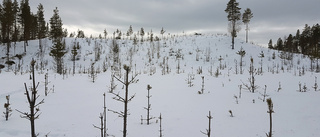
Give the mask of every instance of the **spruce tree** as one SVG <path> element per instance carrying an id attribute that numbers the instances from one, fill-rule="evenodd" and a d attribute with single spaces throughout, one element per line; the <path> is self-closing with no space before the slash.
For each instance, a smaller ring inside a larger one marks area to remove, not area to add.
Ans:
<path id="1" fill-rule="evenodd" d="M 56 65 L 56 70 L 58 74 L 62 74 L 63 70 L 63 56 L 67 53 L 65 43 L 65 41 L 63 42 L 60 41 L 60 39 L 57 39 L 57 42 L 51 47 L 51 51 L 50 51 L 49 55 L 53 57 Z"/>
<path id="2" fill-rule="evenodd" d="M 23 30 L 24 49 L 25 54 L 26 52 L 26 46 L 28 46 L 28 41 L 30 38 L 31 30 L 31 26 L 32 22 L 31 13 L 30 9 L 29 2 L 28 0 L 22 0 L 20 6 L 20 13 L 21 11 L 20 18 L 20 22 L 22 26 Z"/>
<path id="3" fill-rule="evenodd" d="M 4 0 L 3 3 L 3 7 L 1 15 L 1 28 L 2 38 L 3 38 L 2 42 L 7 43 L 7 54 L 6 52 L 7 57 L 7 61 L 9 61 L 9 56 L 11 44 L 11 35 L 14 19 L 13 9 L 13 5 L 11 0 Z"/>
<path id="4" fill-rule="evenodd" d="M 39 47 L 41 54 L 42 52 L 42 44 L 41 39 L 45 38 L 46 36 L 46 22 L 44 16 L 44 8 L 42 4 L 39 4 L 38 6 L 37 17 L 38 21 L 37 19 L 38 23 L 38 29 L 39 33 L 38 31 Z"/>
<path id="5" fill-rule="evenodd" d="M 237 23 L 240 19 L 241 14 L 240 12 L 241 8 L 237 7 L 239 6 L 239 3 L 234 0 L 230 0 L 227 5 L 227 8 L 225 10 L 226 13 L 228 13 L 228 16 L 227 17 L 230 22 L 229 31 L 231 32 L 232 40 L 232 49 L 234 49 L 234 38 L 237 37 L 237 32 L 239 31 L 239 27 Z"/>
<path id="6" fill-rule="evenodd" d="M 58 43 L 60 41 L 61 43 L 61 39 L 63 35 L 62 22 L 62 21 L 59 15 L 59 11 L 57 7 L 55 7 L 57 8 L 53 10 L 54 14 L 53 15 L 50 19 L 50 37 L 53 41 L 54 43 Z"/>

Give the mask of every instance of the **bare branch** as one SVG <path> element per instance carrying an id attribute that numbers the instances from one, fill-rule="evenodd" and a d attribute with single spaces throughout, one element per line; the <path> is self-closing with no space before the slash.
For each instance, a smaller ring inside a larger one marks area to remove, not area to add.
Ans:
<path id="1" fill-rule="evenodd" d="M 136 94 L 132 95 L 128 100 L 129 103 L 133 98 L 134 98 Z"/>
<path id="2" fill-rule="evenodd" d="M 124 82 L 115 76 L 113 74 L 114 79 L 115 78 L 120 82 L 125 85 L 125 82 Z"/>
<path id="3" fill-rule="evenodd" d="M 119 115 L 119 117 L 124 117 L 124 113 L 120 111 L 120 112 L 109 109 L 107 110 L 109 111 Z"/>

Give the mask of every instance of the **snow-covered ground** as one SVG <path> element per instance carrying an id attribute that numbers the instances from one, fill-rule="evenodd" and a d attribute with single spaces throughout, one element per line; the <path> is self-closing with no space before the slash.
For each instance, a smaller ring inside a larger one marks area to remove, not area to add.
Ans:
<path id="1" fill-rule="evenodd" d="M 211 136 L 220 137 L 264 137 L 269 131 L 269 117 L 267 103 L 262 101 L 262 95 L 266 86 L 266 90 L 274 105 L 273 122 L 273 135 L 277 137 L 320 137 L 320 110 L 318 106 L 320 102 L 320 92 L 314 90 L 315 80 L 320 74 L 310 71 L 310 59 L 299 54 L 293 54 L 293 59 L 289 61 L 280 58 L 280 52 L 245 43 L 237 38 L 234 51 L 230 48 L 231 38 L 223 35 L 206 34 L 201 36 L 171 36 L 158 42 L 151 44 L 148 40 L 135 46 L 132 40 L 119 40 L 121 65 L 132 63 L 132 74 L 138 74 L 137 81 L 129 86 L 129 95 L 136 95 L 129 104 L 129 111 L 127 132 L 129 137 L 154 137 L 159 136 L 159 119 L 154 119 L 150 125 L 141 124 L 141 116 L 146 119 L 147 111 L 143 108 L 147 106 L 147 84 L 153 87 L 150 91 L 151 115 L 157 118 L 162 114 L 162 121 L 163 135 L 167 137 L 195 137 L 206 136 L 199 131 L 205 132 L 208 127 L 208 115 L 210 110 L 213 118 L 211 122 Z M 44 62 L 45 70 L 38 69 L 36 73 L 36 81 L 40 83 L 38 88 L 39 100 L 44 99 L 45 103 L 40 105 L 41 116 L 36 121 L 36 131 L 40 137 L 47 135 L 51 137 L 100 137 L 100 131 L 92 125 L 100 125 L 99 115 L 103 112 L 103 93 L 107 94 L 107 108 L 116 111 L 123 111 L 123 104 L 113 99 L 114 95 L 110 93 L 111 69 L 112 61 L 110 51 L 112 40 L 88 39 L 82 39 L 66 38 L 67 48 L 71 50 L 71 44 L 78 41 L 81 47 L 80 60 L 76 61 L 76 75 L 72 75 L 72 64 L 70 52 L 65 55 L 64 60 L 67 75 L 60 75 L 55 73 L 53 60 L 49 53 L 51 44 L 51 40 L 42 40 L 45 44 L 45 53 L 43 57 L 37 55 L 38 41 L 30 41 L 27 53 L 22 60 L 22 72 L 8 71 L 7 67 L 1 70 L 0 77 L 0 103 L 6 103 L 6 96 L 10 94 L 10 102 L 13 113 L 7 122 L 4 117 L 0 119 L 0 137 L 23 137 L 30 136 L 30 124 L 28 120 L 21 118 L 21 114 L 16 109 L 25 112 L 29 111 L 27 99 L 25 95 L 24 84 L 31 85 L 29 69 L 31 58 L 35 59 L 37 63 Z M 255 76 L 258 87 L 256 93 L 251 93 L 245 89 L 243 84 L 248 84 L 250 57 L 254 58 L 254 67 L 257 69 L 261 67 L 261 58 L 258 57 L 262 51 L 264 55 L 262 62 L 263 73 Z M 116 114 L 108 110 L 107 117 L 107 133 L 117 137 L 122 136 L 123 119 Z M 88 69 L 94 61 L 94 45 L 101 47 L 101 59 L 95 63 L 95 69 L 101 70 L 94 84 L 88 74 L 83 74 L 84 68 Z M 237 53 L 241 47 L 247 52 L 243 60 L 243 74 L 239 74 L 239 68 L 240 57 Z M 52 91 L 48 96 L 44 96 L 44 77 L 48 71 L 49 87 Z M 116 88 L 114 92 L 124 96 L 124 85 L 115 79 Z M 12 46 L 10 54 L 21 54 L 23 50 L 22 43 L 17 43 L 16 50 Z M 163 62 L 168 62 L 169 73 L 163 74 Z M 189 75 L 194 75 L 193 86 L 189 87 L 187 81 Z M 0 49 L 1 57 L 5 57 L 6 47 L 1 45 Z M 298 92 L 300 84 L 307 87 L 307 92 Z M 204 94 L 198 94 L 202 87 L 202 77 L 204 77 Z M 104 62 L 108 68 L 106 72 L 102 72 Z M 234 117 L 230 117 L 229 109 L 233 112 Z M 214 75 L 219 67 L 219 76 Z M 242 84 L 241 97 L 239 97 L 240 87 Z M 5 59 L 1 59 L 0 64 L 4 64 Z M 122 79 L 125 71 L 121 69 Z M 159 59 L 156 53 L 159 49 Z M 16 57 L 14 61 L 18 64 L 18 60 Z M 275 52 L 275 59 L 271 58 Z M 13 64 L 12 69 L 18 67 Z M 132 62 L 130 58 L 130 52 L 132 56 Z M 237 105 L 235 95 L 238 99 Z M 197 73 L 202 69 L 202 73 Z M 301 74 L 304 70 L 305 74 Z M 4 108 L 0 109 L 4 112 Z"/>

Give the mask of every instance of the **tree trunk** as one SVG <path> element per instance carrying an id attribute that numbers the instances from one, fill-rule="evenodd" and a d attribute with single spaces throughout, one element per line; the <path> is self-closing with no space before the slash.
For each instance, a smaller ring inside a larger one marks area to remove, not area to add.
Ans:
<path id="1" fill-rule="evenodd" d="M 123 137 L 126 137 L 127 133 L 127 117 L 128 113 L 127 115 L 128 111 L 128 91 L 129 81 L 128 79 L 129 75 L 129 71 L 130 71 L 127 67 L 126 71 L 126 75 L 125 80 L 126 78 L 125 83 L 126 89 L 124 90 L 126 90 L 125 94 L 124 107 L 124 118 Z"/>
<path id="2" fill-rule="evenodd" d="M 270 119 L 270 126 L 269 137 L 272 137 L 272 113 L 269 113 Z"/>
<path id="3" fill-rule="evenodd" d="M 246 24 L 246 43 L 248 43 L 248 31 L 249 27 L 248 29 L 248 24 Z"/>

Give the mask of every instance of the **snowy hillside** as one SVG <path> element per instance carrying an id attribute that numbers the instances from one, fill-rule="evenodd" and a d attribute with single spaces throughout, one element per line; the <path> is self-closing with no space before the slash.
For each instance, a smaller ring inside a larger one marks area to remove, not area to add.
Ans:
<path id="1" fill-rule="evenodd" d="M 30 136 L 30 123 L 27 119 L 21 118 L 21 114 L 15 110 L 26 112 L 30 111 L 25 94 L 24 83 L 31 87 L 30 72 L 30 62 L 33 57 L 37 62 L 36 81 L 40 83 L 38 88 L 39 100 L 44 99 L 45 103 L 40 105 L 41 116 L 36 121 L 36 131 L 40 137 L 48 136 L 53 137 L 100 137 L 100 131 L 92 125 L 100 125 L 99 117 L 103 110 L 103 92 L 107 97 L 107 109 L 118 111 L 123 111 L 123 103 L 113 99 L 114 95 L 110 93 L 112 69 L 126 64 L 132 68 L 129 76 L 137 74 L 137 82 L 129 85 L 129 95 L 136 95 L 128 105 L 129 111 L 127 132 L 129 137 L 156 137 L 160 135 L 159 117 L 161 112 L 163 135 L 167 137 L 201 137 L 208 127 L 208 115 L 210 110 L 212 115 L 211 126 L 211 137 L 264 137 L 269 131 L 269 116 L 267 103 L 262 101 L 264 92 L 272 99 L 274 105 L 273 122 L 273 136 L 278 137 L 320 137 L 320 110 L 318 106 L 320 102 L 320 94 L 315 81 L 320 74 L 311 70 L 310 59 L 299 54 L 292 54 L 292 60 L 288 54 L 245 43 L 241 40 L 236 39 L 234 51 L 230 48 L 231 38 L 224 35 L 207 34 L 199 36 L 169 36 L 162 40 L 153 42 L 147 41 L 134 45 L 133 40 L 125 39 L 115 41 L 119 46 L 119 63 L 114 63 L 114 55 L 112 51 L 113 40 L 109 39 L 85 39 L 65 38 L 68 52 L 64 57 L 65 75 L 55 74 L 55 63 L 49 53 L 52 45 L 50 40 L 42 40 L 45 45 L 44 55 L 38 55 L 38 41 L 30 41 L 26 54 L 21 61 L 22 68 L 18 70 L 18 58 L 12 58 L 16 63 L 8 70 L 7 66 L 0 71 L 0 103 L 6 103 L 6 96 L 10 95 L 12 114 L 7 122 L 3 116 L 0 120 L 0 137 L 23 137 Z M 123 118 L 108 110 L 107 117 L 107 133 L 117 137 L 122 136 Z M 255 83 L 258 87 L 254 93 L 249 92 L 245 87 L 248 83 L 251 56 L 253 60 L 253 66 L 259 74 L 255 75 Z M 146 119 L 147 111 L 143 108 L 147 107 L 147 87 L 148 83 L 151 87 L 150 92 L 151 116 L 157 118 L 152 120 L 149 126 L 145 121 L 141 125 L 141 116 Z M 72 75 L 73 61 L 71 61 L 71 51 L 73 44 L 78 42 L 80 47 L 75 69 L 76 75 Z M 10 56 L 23 53 L 23 42 L 11 47 Z M 122 83 L 114 79 L 116 86 L 114 93 L 124 97 L 124 87 Z M 240 57 L 237 53 L 242 48 L 246 53 L 243 59 L 243 74 L 240 74 Z M 50 92 L 48 96 L 44 95 L 46 72 L 48 76 Z M 94 63 L 94 70 L 98 73 L 94 82 L 89 75 L 92 63 Z M 125 71 L 123 69 L 113 71 L 118 79 L 123 80 Z M 0 46 L 1 57 L 6 57 L 6 46 Z M 0 63 L 4 65 L 7 58 L 1 58 Z M 299 92 L 299 82 L 302 91 L 306 90 L 306 92 Z M 95 51 L 98 47 L 99 56 Z M 232 110 L 233 117 L 229 114 Z M 5 108 L 0 109 L 4 113 Z M 313 62 L 314 68 L 317 64 Z"/>

